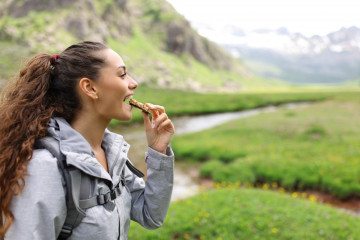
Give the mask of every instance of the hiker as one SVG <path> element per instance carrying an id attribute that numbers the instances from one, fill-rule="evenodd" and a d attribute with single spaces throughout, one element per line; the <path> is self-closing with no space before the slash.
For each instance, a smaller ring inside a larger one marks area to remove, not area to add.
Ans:
<path id="1" fill-rule="evenodd" d="M 173 181 L 174 154 L 169 146 L 170 141 L 174 133 L 174 127 L 162 106 L 147 104 L 151 116 L 143 112 L 144 123 L 148 147 L 145 157 L 147 165 L 147 179 L 145 184 L 142 173 L 133 166 L 127 156 L 129 145 L 122 136 L 109 131 L 107 127 L 111 120 L 128 121 L 132 118 L 132 107 L 124 101 L 131 98 L 138 86 L 137 82 L 128 75 L 124 61 L 117 53 L 102 43 L 92 42 L 82 42 L 71 46 L 58 55 L 39 54 L 30 59 L 13 83 L 3 90 L 0 106 L 0 206 L 0 239 L 12 240 L 33 239 L 69 239 L 104 240 L 127 239 L 129 229 L 130 219 L 149 229 L 154 229 L 161 226 L 165 218 L 170 203 Z"/>

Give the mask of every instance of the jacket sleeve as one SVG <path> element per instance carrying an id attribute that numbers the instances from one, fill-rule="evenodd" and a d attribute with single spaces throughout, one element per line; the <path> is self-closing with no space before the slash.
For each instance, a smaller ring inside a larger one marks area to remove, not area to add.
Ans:
<path id="1" fill-rule="evenodd" d="M 168 147 L 166 155 L 149 148 L 146 154 L 147 170 L 147 178 L 146 182 L 132 173 L 126 174 L 126 184 L 131 193 L 132 199 L 131 219 L 137 222 L 146 228 L 151 229 L 155 229 L 161 226 L 165 219 L 170 203 L 173 185 L 174 169 L 174 155 L 170 147 Z"/>
<path id="2" fill-rule="evenodd" d="M 14 220 L 5 236 L 5 240 L 33 240 L 31 239 L 43 240 L 56 239 L 65 220 L 66 214 L 66 207 L 65 194 L 62 181 L 62 177 L 57 165 L 57 160 L 46 149 L 34 150 L 33 157 L 27 165 L 27 173 L 25 177 L 25 185 L 23 190 L 20 195 L 13 196 L 11 204 L 11 210 L 14 216 Z"/>

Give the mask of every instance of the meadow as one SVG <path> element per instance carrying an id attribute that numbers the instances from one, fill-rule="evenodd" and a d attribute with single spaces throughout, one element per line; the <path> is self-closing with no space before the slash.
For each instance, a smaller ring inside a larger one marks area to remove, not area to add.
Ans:
<path id="1" fill-rule="evenodd" d="M 320 190 L 343 199 L 351 197 L 360 197 L 360 143 L 358 138 L 360 131 L 358 124 L 360 120 L 360 98 L 357 93 L 341 96 L 337 99 L 312 104 L 307 107 L 292 110 L 284 109 L 276 113 L 267 113 L 246 119 L 236 120 L 216 128 L 198 133 L 177 137 L 173 142 L 173 147 L 179 159 L 192 162 L 204 162 L 201 171 L 202 176 L 211 178 L 218 182 L 247 182 L 255 184 L 260 183 L 275 183 L 288 190 Z"/>
<path id="2" fill-rule="evenodd" d="M 360 239 L 360 223 L 359 218 L 329 206 L 317 203 L 314 199 L 294 196 L 283 192 L 250 188 L 239 188 L 236 184 L 232 185 L 223 185 L 214 190 L 202 192 L 194 197 L 177 202 L 171 204 L 164 226 L 156 230 L 145 230 L 138 224 L 132 221 L 128 239 L 157 240 L 185 239 L 238 240 L 277 240 L 281 239 L 302 240 L 351 240 Z"/>
<path id="3" fill-rule="evenodd" d="M 197 115 L 222 112 L 230 112 L 243 110 L 272 105 L 276 106 L 283 103 L 294 102 L 308 102 L 321 101 L 332 98 L 336 95 L 342 96 L 347 94 L 347 91 L 342 92 L 325 91 L 299 90 L 295 90 L 279 92 L 246 92 L 233 94 L 229 93 L 197 93 L 189 91 L 170 89 L 162 89 L 150 88 L 144 85 L 140 85 L 135 91 L 134 98 L 142 102 L 148 102 L 164 106 L 165 106 L 168 116 L 193 115 Z M 140 111 L 133 111 L 133 117 L 130 123 L 143 120 Z M 116 120 L 111 123 L 113 125 L 120 124 Z"/>
<path id="4" fill-rule="evenodd" d="M 232 95 L 222 95 L 218 98 L 189 93 L 189 97 L 209 110 L 197 114 L 223 109 L 227 104 L 216 105 L 220 98 L 223 103 L 230 102 L 234 104 L 228 111 L 234 111 L 268 105 L 278 105 L 284 102 L 309 101 L 308 106 L 293 109 L 279 108 L 277 112 L 265 113 L 245 119 L 234 120 L 218 127 L 200 132 L 175 137 L 172 144 L 176 157 L 176 161 L 188 167 L 199 167 L 201 177 L 215 181 L 214 189 L 204 190 L 194 197 L 172 203 L 164 226 L 157 230 L 151 231 L 141 228 L 137 223 L 131 223 L 129 239 L 213 239 L 217 240 L 236 239 L 360 239 L 359 220 L 358 216 L 317 201 L 317 197 L 300 192 L 306 190 L 325 192 L 344 200 L 360 197 L 360 145 L 359 140 L 360 130 L 358 126 L 360 119 L 360 91 L 305 91 L 303 92 L 271 93 L 252 93 Z M 164 105 L 170 110 L 176 94 Z M 215 104 L 210 107 L 207 103 L 201 101 L 205 100 Z M 193 106 L 184 106 L 190 113 Z M 176 108 L 172 115 L 181 115 Z"/>

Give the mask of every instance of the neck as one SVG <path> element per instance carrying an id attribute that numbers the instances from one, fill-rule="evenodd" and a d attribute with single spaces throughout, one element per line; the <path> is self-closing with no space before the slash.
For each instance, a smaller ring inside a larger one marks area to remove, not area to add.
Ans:
<path id="1" fill-rule="evenodd" d="M 89 112 L 79 112 L 74 118 L 70 124 L 72 128 L 79 132 L 87 141 L 90 145 L 93 150 L 93 151 L 97 151 L 101 149 L 101 145 L 104 135 L 105 130 L 108 125 L 110 121 L 111 120 L 106 120 L 102 119 L 98 116 L 94 116 L 94 114 L 89 114 Z"/>

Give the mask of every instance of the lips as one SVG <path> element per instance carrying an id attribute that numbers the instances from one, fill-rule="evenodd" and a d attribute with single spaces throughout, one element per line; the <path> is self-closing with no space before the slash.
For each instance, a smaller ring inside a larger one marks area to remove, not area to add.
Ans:
<path id="1" fill-rule="evenodd" d="M 123 100 L 124 102 L 132 98 L 133 94 L 130 94 L 126 96 L 125 97 Z"/>

